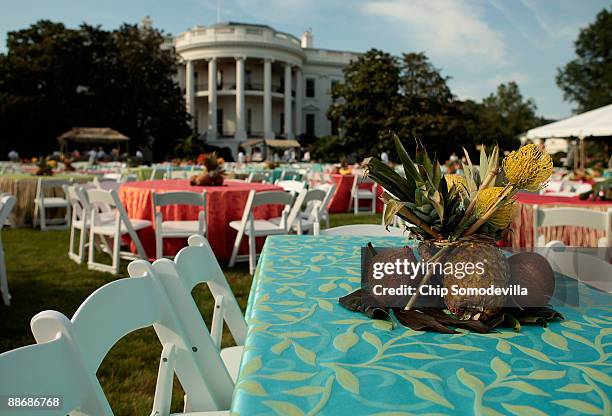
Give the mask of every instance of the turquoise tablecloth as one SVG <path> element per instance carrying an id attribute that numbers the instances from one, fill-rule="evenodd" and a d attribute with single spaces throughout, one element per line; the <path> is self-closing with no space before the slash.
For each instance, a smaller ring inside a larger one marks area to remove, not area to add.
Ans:
<path id="1" fill-rule="evenodd" d="M 486 415 L 512 414 L 536 416 L 541 415 L 612 414 L 610 399 L 612 395 L 612 308 L 585 306 L 579 309 L 561 308 L 567 320 L 553 323 L 547 328 L 524 326 L 520 334 L 509 330 L 491 334 L 462 333 L 451 335 L 414 331 L 400 326 L 391 331 L 388 323 L 370 319 L 339 307 L 337 298 L 357 288 L 360 280 L 359 247 L 370 240 L 377 246 L 400 245 L 402 238 L 371 239 L 347 237 L 276 236 L 267 239 L 252 288 L 247 315 L 249 330 L 232 408 L 233 412 L 243 415 L 277 414 L 282 415 L 407 415 L 411 414 Z M 595 297 L 609 305 L 610 295 L 582 287 L 581 303 L 588 306 Z"/>

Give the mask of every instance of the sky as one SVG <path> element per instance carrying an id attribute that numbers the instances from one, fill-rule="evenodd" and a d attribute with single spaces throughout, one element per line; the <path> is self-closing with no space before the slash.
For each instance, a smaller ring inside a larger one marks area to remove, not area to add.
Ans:
<path id="1" fill-rule="evenodd" d="M 267 24 L 278 30 L 299 36 L 306 29 L 313 29 L 315 47 L 363 52 L 373 47 L 395 54 L 424 51 L 443 75 L 451 77 L 449 84 L 453 93 L 462 99 L 480 99 L 492 93 L 501 82 L 516 81 L 524 96 L 535 99 L 539 115 L 554 119 L 571 115 L 574 104 L 565 100 L 555 82 L 556 69 L 575 57 L 573 44 L 581 28 L 593 22 L 598 11 L 612 5 L 609 0 L 322 0 L 38 0 L 0 1 L 0 52 L 6 52 L 6 33 L 26 27 L 40 19 L 60 21 L 72 28 L 83 22 L 100 25 L 106 29 L 117 28 L 122 22 L 137 23 L 148 14 L 153 20 L 154 26 L 170 34 L 177 34 L 193 26 L 215 24 L 220 15 L 220 20 Z"/>

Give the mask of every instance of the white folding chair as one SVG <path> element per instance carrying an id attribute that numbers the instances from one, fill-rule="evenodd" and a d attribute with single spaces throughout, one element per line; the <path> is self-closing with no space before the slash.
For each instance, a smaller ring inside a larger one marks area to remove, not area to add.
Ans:
<path id="1" fill-rule="evenodd" d="M 163 260 L 155 265 L 142 261 L 130 264 L 129 270 L 131 277 L 110 282 L 97 290 L 84 301 L 71 320 L 57 311 L 45 311 L 38 314 L 31 320 L 31 328 L 37 344 L 19 348 L 0 355 L 0 387 L 1 393 L 17 392 L 21 395 L 62 395 L 62 404 L 56 409 L 45 409 L 45 415 L 65 415 L 112 416 L 113 414 L 96 374 L 101 362 L 114 344 L 124 336 L 139 329 L 153 326 L 163 347 L 160 362 L 152 415 L 169 416 L 173 378 L 175 373 L 185 393 L 185 412 L 211 412 L 196 415 L 219 415 L 230 407 L 234 381 L 223 361 L 191 296 L 174 263 Z M 24 409 L 24 414 L 34 415 L 37 411 Z"/>
<path id="2" fill-rule="evenodd" d="M 87 191 L 87 196 L 91 205 L 88 268 L 115 274 L 119 273 L 121 258 L 133 260 L 138 258 L 147 259 L 147 255 L 137 234 L 138 230 L 143 229 L 152 225 L 150 221 L 129 218 L 116 192 L 93 189 Z M 102 250 L 110 254 L 112 259 L 111 266 L 95 262 L 96 234 L 100 237 Z M 137 256 L 129 251 L 121 251 L 121 237 L 127 233 L 137 248 Z M 110 207 L 114 216 L 113 221 L 106 221 L 101 215 L 97 207 L 105 204 Z"/>
<path id="3" fill-rule="evenodd" d="M 2 295 L 3 301 L 6 306 L 10 305 L 11 296 L 8 287 L 8 282 L 3 245 L 0 235 L 0 291 Z M 14 207 L 16 203 L 16 197 L 6 194 L 0 198 L 0 230 L 2 229 Z"/>
<path id="4" fill-rule="evenodd" d="M 612 208 L 605 211 L 600 211 L 591 209 L 570 207 L 545 208 L 535 205 L 533 208 L 534 218 L 533 233 L 535 246 L 539 247 L 543 247 L 546 243 L 544 235 L 539 234 L 539 227 L 569 226 L 589 228 L 605 232 L 605 236 L 599 239 L 598 244 L 599 247 L 608 247 L 612 246 Z"/>
<path id="5" fill-rule="evenodd" d="M 181 278 L 185 284 L 187 292 L 191 293 L 194 287 L 200 283 L 206 283 L 215 302 L 210 331 L 213 343 L 220 351 L 221 356 L 230 374 L 236 382 L 248 327 L 240 308 L 207 239 L 200 235 L 192 235 L 188 240 L 189 247 L 181 249 L 175 258 L 175 262 Z M 221 349 L 221 344 L 224 322 L 225 322 L 237 346 Z"/>
<path id="6" fill-rule="evenodd" d="M 290 193 L 277 191 L 257 192 L 253 189 L 249 194 L 243 213 L 241 221 L 231 221 L 229 226 L 237 231 L 236 239 L 234 245 L 229 265 L 233 267 L 238 258 L 243 259 L 243 256 L 238 256 L 238 252 L 240 247 L 243 235 L 247 235 L 249 244 L 249 253 L 248 257 L 250 274 L 254 274 L 256 262 L 256 237 L 275 235 L 288 234 L 287 212 L 290 208 L 294 200 L 294 196 Z M 278 225 L 268 220 L 255 220 L 253 210 L 257 207 L 266 205 L 285 205 L 282 214 L 282 219 Z"/>
<path id="7" fill-rule="evenodd" d="M 580 251 L 580 248 L 571 248 L 567 249 L 563 243 L 559 241 L 551 241 L 546 244 L 545 248 L 539 248 L 538 252 L 546 257 L 554 271 L 562 274 L 589 285 L 605 292 L 612 293 L 612 264 L 605 260 L 595 255 L 590 255 L 584 252 Z"/>
<path id="8" fill-rule="evenodd" d="M 370 201 L 371 205 L 371 213 L 376 214 L 377 183 L 373 181 L 370 177 L 357 174 L 355 174 L 352 186 L 351 193 L 351 202 L 350 202 L 353 206 L 354 214 L 357 215 L 360 213 L 360 201 L 363 200 Z M 363 189 L 358 187 L 360 183 L 372 184 L 372 189 Z"/>
<path id="9" fill-rule="evenodd" d="M 348 225 L 331 228 L 321 231 L 321 235 L 330 235 L 363 236 L 375 237 L 394 236 L 408 237 L 401 228 L 393 227 L 389 227 L 388 230 L 382 225 L 372 224 L 355 224 L 353 225 Z"/>
<path id="10" fill-rule="evenodd" d="M 311 232 L 315 235 L 319 235 L 320 227 L 320 212 L 321 206 L 326 196 L 326 192 L 320 189 L 307 190 L 303 189 L 296 198 L 287 218 L 288 228 L 300 236 L 305 232 Z M 282 218 L 274 218 L 269 220 L 279 225 Z"/>
<path id="11" fill-rule="evenodd" d="M 47 179 L 39 178 L 37 184 L 33 221 L 35 229 L 39 224 L 42 231 L 50 229 L 65 229 L 69 227 L 71 214 L 70 209 L 70 205 L 67 199 L 60 197 L 51 197 L 45 196 L 45 190 L 56 188 L 60 188 L 64 185 L 70 185 L 71 181 L 60 179 Z M 63 219 L 59 218 L 48 219 L 46 216 L 46 209 L 58 209 L 56 208 L 65 209 L 66 213 Z"/>
<path id="12" fill-rule="evenodd" d="M 156 254 L 156 258 L 163 258 L 163 238 L 170 238 L 188 237 L 194 234 L 205 236 L 207 232 L 206 213 L 206 192 L 199 193 L 193 192 L 169 192 L 161 193 L 153 192 L 152 197 L 153 207 L 155 214 Z M 197 206 L 202 208 L 198 214 L 198 220 L 190 220 L 164 221 L 161 209 L 162 206 L 168 206 L 171 205 L 178 205 Z"/>
<path id="13" fill-rule="evenodd" d="M 70 235 L 68 251 L 68 257 L 77 263 L 80 264 L 85 260 L 85 252 L 86 238 L 88 227 L 88 217 L 89 213 L 80 196 L 75 185 L 64 185 L 63 188 L 65 195 L 71 206 L 72 217 L 70 224 Z M 78 253 L 75 249 L 76 232 L 79 231 L 79 236 Z"/>
<path id="14" fill-rule="evenodd" d="M 296 195 L 300 193 L 306 187 L 306 183 L 301 181 L 291 180 L 280 180 L 275 183 L 282 188 L 287 192 L 292 192 Z"/>
<path id="15" fill-rule="evenodd" d="M 328 209 L 329 204 L 335 192 L 336 188 L 336 183 L 327 183 L 325 184 L 321 184 L 314 187 L 313 189 L 319 189 L 325 191 L 325 197 L 321 204 L 319 211 L 319 217 L 320 221 L 325 221 L 326 225 L 326 229 L 330 227 L 330 215 Z"/>

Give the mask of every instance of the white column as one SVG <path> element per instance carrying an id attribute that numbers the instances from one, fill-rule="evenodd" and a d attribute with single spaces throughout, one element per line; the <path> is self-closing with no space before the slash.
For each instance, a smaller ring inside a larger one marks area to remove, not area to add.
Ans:
<path id="1" fill-rule="evenodd" d="M 217 135 L 217 74 L 216 59 L 212 57 L 208 62 L 208 137 L 211 139 L 216 139 Z"/>
<path id="2" fill-rule="evenodd" d="M 295 137 L 293 129 L 292 102 L 292 69 L 289 63 L 285 64 L 284 73 L 284 127 L 285 135 L 287 139 L 294 139 Z"/>
<path id="3" fill-rule="evenodd" d="M 186 111 L 192 116 L 191 125 L 193 128 L 196 124 L 194 119 L 195 115 L 195 94 L 194 75 L 193 60 L 186 60 L 185 75 L 186 105 Z"/>
<path id="4" fill-rule="evenodd" d="M 264 130 L 264 139 L 273 139 L 275 136 L 274 132 L 272 128 L 272 110 L 271 87 L 272 80 L 271 69 L 271 65 L 272 61 L 269 59 L 265 59 L 264 62 Z"/>
<path id="5" fill-rule="evenodd" d="M 303 93 L 304 89 L 303 78 L 303 74 L 301 68 L 297 67 L 295 72 L 296 78 L 296 85 L 295 108 L 295 134 L 299 136 L 303 133 L 302 126 L 302 120 L 303 116 L 302 112 L 303 104 Z"/>
<path id="6" fill-rule="evenodd" d="M 236 126 L 235 139 L 246 140 L 245 121 L 245 97 L 244 86 L 245 64 L 245 57 L 236 57 Z"/>

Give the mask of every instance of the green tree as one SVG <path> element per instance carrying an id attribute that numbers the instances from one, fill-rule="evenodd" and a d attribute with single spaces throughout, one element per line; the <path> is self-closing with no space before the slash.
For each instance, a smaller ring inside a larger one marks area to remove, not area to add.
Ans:
<path id="1" fill-rule="evenodd" d="M 98 27 L 83 24 L 77 29 L 70 29 L 59 23 L 40 21 L 29 28 L 9 33 L 7 43 L 8 53 L 0 55 L 0 126 L 0 141 L 6 148 L 15 147 L 24 155 L 47 153 L 57 148 L 56 136 L 74 126 L 107 126 L 118 130 L 130 137 L 130 147 L 150 147 L 158 158 L 163 157 L 173 139 L 190 135 L 182 94 L 174 78 L 176 72 L 177 56 L 174 50 L 165 46 L 163 33 L 157 30 L 125 24 L 115 31 L 105 31 Z"/>
<path id="2" fill-rule="evenodd" d="M 591 110 L 612 103 L 612 9 L 604 9 L 598 14 L 594 23 L 581 30 L 575 44 L 575 50 L 577 57 L 558 70 L 556 78 L 557 85 L 562 89 L 565 99 L 574 102 L 578 105 L 575 111 L 580 112 Z"/>
<path id="3" fill-rule="evenodd" d="M 336 85 L 332 92 L 333 103 L 328 110 L 328 118 L 338 124 L 343 136 L 338 142 L 338 146 L 342 146 L 348 153 L 355 152 L 358 158 L 368 155 L 378 154 L 382 148 L 380 140 L 381 135 L 394 128 L 397 101 L 399 96 L 400 81 L 398 60 L 389 54 L 372 48 L 344 69 L 345 82 Z"/>
<path id="4" fill-rule="evenodd" d="M 516 82 L 513 81 L 506 84 L 500 84 L 497 88 L 496 92 L 483 99 L 479 119 L 479 125 L 481 129 L 481 137 L 475 138 L 485 144 L 498 143 L 502 149 L 511 149 L 519 146 L 518 136 L 522 133 L 541 124 L 541 120 L 536 115 L 537 108 L 534 99 L 524 99 Z"/>

